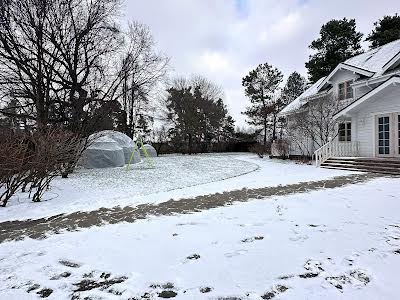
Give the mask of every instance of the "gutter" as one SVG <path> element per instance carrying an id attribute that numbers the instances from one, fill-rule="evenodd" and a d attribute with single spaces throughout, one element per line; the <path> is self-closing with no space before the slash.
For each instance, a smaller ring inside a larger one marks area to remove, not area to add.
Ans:
<path id="1" fill-rule="evenodd" d="M 369 78 L 362 81 L 356 82 L 351 85 L 351 86 L 356 87 L 365 86 L 370 87 L 370 84 L 373 84 L 378 83 L 382 81 L 386 81 L 389 78 L 396 75 L 400 74 L 400 71 L 399 71 L 388 74 L 382 75 L 378 77 L 374 78 Z"/>

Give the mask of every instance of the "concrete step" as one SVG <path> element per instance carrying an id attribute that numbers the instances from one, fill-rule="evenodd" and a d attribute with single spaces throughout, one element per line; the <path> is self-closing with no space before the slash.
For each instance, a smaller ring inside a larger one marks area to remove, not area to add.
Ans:
<path id="1" fill-rule="evenodd" d="M 326 162 L 321 165 L 321 166 L 326 167 L 336 167 L 346 169 L 346 168 L 357 169 L 370 170 L 381 171 L 385 171 L 396 172 L 400 174 L 400 167 L 389 165 L 378 165 L 358 164 L 341 163 L 337 162 Z"/>
<path id="2" fill-rule="evenodd" d="M 324 162 L 321 167 L 325 168 L 334 169 L 339 169 L 353 171 L 358 171 L 376 173 L 386 174 L 393 175 L 400 175 L 400 159 L 390 158 L 367 158 L 345 157 L 333 157 Z"/>
<path id="3" fill-rule="evenodd" d="M 364 169 L 346 168 L 339 167 L 325 166 L 321 166 L 322 168 L 329 169 L 344 170 L 348 171 L 363 172 L 375 173 L 380 174 L 389 175 L 393 175 L 400 176 L 400 172 L 381 171 L 370 170 Z"/>
<path id="4" fill-rule="evenodd" d="M 335 158 L 336 157 L 328 159 L 328 161 L 332 161 L 351 162 L 363 163 L 376 164 L 385 164 L 383 165 L 390 164 L 399 165 L 400 167 L 400 159 L 384 158 L 385 159 L 373 158 L 339 158 L 341 157 Z"/>

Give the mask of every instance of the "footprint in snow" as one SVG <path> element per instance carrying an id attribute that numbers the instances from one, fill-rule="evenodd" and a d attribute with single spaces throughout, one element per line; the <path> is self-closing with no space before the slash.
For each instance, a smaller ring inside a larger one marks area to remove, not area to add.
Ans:
<path id="1" fill-rule="evenodd" d="M 265 294 L 260 297 L 265 300 L 269 300 L 274 298 L 279 294 L 283 293 L 289 289 L 287 286 L 281 285 L 277 284 L 279 285 L 274 286 L 271 291 L 266 292 Z"/>
<path id="2" fill-rule="evenodd" d="M 243 243 L 248 243 L 256 241 L 262 240 L 265 238 L 262 236 L 256 236 L 254 237 L 246 238 L 240 241 Z"/>
<path id="3" fill-rule="evenodd" d="M 242 249 L 229 253 L 225 253 L 224 256 L 229 258 L 245 254 L 249 251 Z"/>
<path id="4" fill-rule="evenodd" d="M 67 266 L 65 267 L 75 268 L 79 268 L 81 265 L 78 263 L 67 260 L 61 260 L 58 262 L 62 265 Z"/>
<path id="5" fill-rule="evenodd" d="M 359 281 L 365 285 L 366 285 L 371 281 L 370 277 L 365 271 L 361 270 L 355 270 L 350 272 L 350 276 L 351 276 L 355 279 Z"/>
<path id="6" fill-rule="evenodd" d="M 304 241 L 308 239 L 309 237 L 306 235 L 297 235 L 297 236 L 289 238 L 289 240 L 296 242 L 297 241 Z"/>

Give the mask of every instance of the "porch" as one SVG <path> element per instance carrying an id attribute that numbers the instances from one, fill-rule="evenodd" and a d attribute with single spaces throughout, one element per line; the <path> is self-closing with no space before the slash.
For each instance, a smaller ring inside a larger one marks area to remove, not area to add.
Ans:
<path id="1" fill-rule="evenodd" d="M 316 166 L 331 169 L 341 169 L 353 171 L 359 171 L 377 173 L 392 175 L 400 175 L 400 157 L 364 157 L 360 156 L 360 142 L 343 142 L 333 141 L 328 143 L 316 151 L 315 150 L 314 157 Z"/>

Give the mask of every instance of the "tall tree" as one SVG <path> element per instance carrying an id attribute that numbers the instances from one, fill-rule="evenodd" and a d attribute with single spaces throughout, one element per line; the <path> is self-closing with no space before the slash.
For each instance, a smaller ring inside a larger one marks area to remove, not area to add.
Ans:
<path id="1" fill-rule="evenodd" d="M 109 63 L 115 55 L 121 44 L 121 34 L 115 22 L 120 4 L 120 0 L 95 0 L 91 1 L 69 0 L 27 0 L 22 2 L 17 0 L 0 1 L 0 62 L 3 68 L 0 77 L 0 93 L 5 101 L 15 100 L 20 117 L 27 119 L 34 123 L 39 127 L 54 123 L 67 124 L 72 130 L 79 130 L 82 126 L 88 113 L 88 108 L 95 108 L 101 100 L 109 96 L 110 87 L 118 81 L 109 77 L 111 69 Z"/>
<path id="2" fill-rule="evenodd" d="M 286 105 L 290 103 L 294 100 L 304 92 L 306 87 L 306 79 L 297 72 L 295 70 L 294 72 L 290 74 L 282 91 L 282 97 Z"/>
<path id="3" fill-rule="evenodd" d="M 320 32 L 320 37 L 312 42 L 309 48 L 317 52 L 309 57 L 309 61 L 305 64 L 308 71 L 310 83 L 313 83 L 322 77 L 326 76 L 341 62 L 353 56 L 363 52 L 360 42 L 361 42 L 363 34 L 356 30 L 356 23 L 354 19 L 349 19 L 344 18 L 341 20 L 331 20 L 322 26 Z"/>
<path id="4" fill-rule="evenodd" d="M 145 25 L 141 24 L 137 22 L 129 23 L 129 29 L 127 35 L 125 53 L 121 62 L 123 83 L 122 88 L 123 109 L 127 112 L 127 126 L 125 133 L 132 137 L 139 131 L 142 131 L 141 134 L 147 134 L 145 129 L 152 122 L 152 118 L 148 113 L 151 105 L 150 101 L 155 88 L 165 77 L 167 70 L 169 59 L 165 56 L 156 52 L 154 40 L 149 28 Z M 141 125 L 136 128 L 136 124 Z M 143 130 L 137 130 L 139 127 Z"/>
<path id="5" fill-rule="evenodd" d="M 385 16 L 381 19 L 374 23 L 374 28 L 368 36 L 365 40 L 370 42 L 370 48 L 375 48 L 383 45 L 398 39 L 400 39 L 400 17 L 397 13 L 393 16 Z"/>
<path id="6" fill-rule="evenodd" d="M 233 137 L 234 131 L 234 122 L 231 116 L 229 116 L 227 109 L 222 99 L 217 97 L 222 95 L 220 88 L 208 80 L 202 77 L 197 76 L 190 79 L 180 78 L 174 80 L 174 86 L 167 90 L 168 96 L 166 101 L 167 115 L 171 127 L 170 132 L 171 139 L 176 148 L 180 149 L 184 153 L 207 152 L 211 149 L 212 144 L 228 140 Z"/>
<path id="7" fill-rule="evenodd" d="M 277 102 L 280 101 L 276 94 L 283 79 L 282 73 L 276 68 L 266 63 L 259 65 L 256 69 L 249 72 L 249 74 L 242 79 L 242 85 L 245 89 L 245 94 L 250 100 L 251 106 L 247 107 L 244 113 L 249 119 L 248 123 L 252 125 L 259 126 L 263 128 L 264 135 L 263 140 L 265 146 L 267 143 L 267 137 L 268 129 L 272 126 L 272 138 L 276 139 L 277 107 Z"/>

